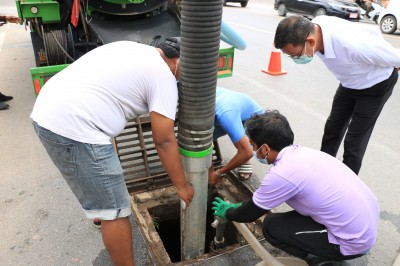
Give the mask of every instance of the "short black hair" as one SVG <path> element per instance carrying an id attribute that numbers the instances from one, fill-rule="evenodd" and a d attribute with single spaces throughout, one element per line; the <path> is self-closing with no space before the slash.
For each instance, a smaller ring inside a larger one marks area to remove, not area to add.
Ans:
<path id="1" fill-rule="evenodd" d="M 158 44 L 157 48 L 161 49 L 165 55 L 166 57 L 171 58 L 180 57 L 180 46 L 181 38 L 179 37 L 167 37 L 162 43 Z"/>
<path id="2" fill-rule="evenodd" d="M 294 139 L 294 135 L 287 119 L 281 114 L 276 110 L 271 110 L 273 111 L 268 111 L 263 114 L 258 114 L 254 115 L 246 121 L 245 127 L 247 136 L 259 147 L 264 144 L 268 144 L 272 149 L 279 152 L 285 147 L 292 145 Z"/>
<path id="3" fill-rule="evenodd" d="M 296 15 L 285 18 L 278 25 L 276 31 L 274 39 L 274 44 L 277 49 L 280 49 L 284 47 L 289 44 L 291 44 L 294 46 L 303 45 L 308 35 L 315 32 L 314 25 L 310 20 L 302 16 L 294 16 Z"/>

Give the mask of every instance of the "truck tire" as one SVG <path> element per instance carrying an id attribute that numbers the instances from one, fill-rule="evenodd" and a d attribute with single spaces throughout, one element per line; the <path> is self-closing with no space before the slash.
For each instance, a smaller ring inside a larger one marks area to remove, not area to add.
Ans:
<path id="1" fill-rule="evenodd" d="M 246 7 L 248 3 L 248 1 L 245 1 L 241 2 L 241 7 Z"/>

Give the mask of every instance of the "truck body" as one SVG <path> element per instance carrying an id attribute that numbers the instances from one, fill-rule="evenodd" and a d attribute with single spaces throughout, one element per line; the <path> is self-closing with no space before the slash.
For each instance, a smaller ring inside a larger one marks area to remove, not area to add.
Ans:
<path id="1" fill-rule="evenodd" d="M 41 0 L 16 0 L 17 11 L 19 16 L 29 28 L 35 57 L 36 68 L 31 68 L 31 73 L 35 94 L 39 93 L 41 88 L 49 78 L 66 67 L 87 52 L 101 45 L 116 41 L 127 40 L 154 46 L 168 37 L 180 36 L 180 0 Z M 232 76 L 234 48 L 226 45 L 220 48 L 220 57 L 218 63 L 218 77 L 224 77 Z"/>

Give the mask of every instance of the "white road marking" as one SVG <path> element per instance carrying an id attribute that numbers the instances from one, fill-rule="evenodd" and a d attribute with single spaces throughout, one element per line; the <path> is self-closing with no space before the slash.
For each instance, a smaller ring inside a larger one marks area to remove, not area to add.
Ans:
<path id="1" fill-rule="evenodd" d="M 286 102 L 290 106 L 294 106 L 297 110 L 301 110 L 303 113 L 307 113 L 310 117 L 314 117 L 316 119 L 321 123 L 325 124 L 327 116 L 318 111 L 306 104 L 300 103 L 296 99 L 279 92 L 268 87 L 269 93 L 273 93 L 275 98 L 276 97 Z M 369 149 L 378 149 L 388 157 L 394 158 L 396 161 L 399 156 L 399 152 L 393 149 L 380 138 L 375 137 L 375 141 L 369 142 Z M 246 81 L 245 83 L 255 87 L 265 87 L 265 84 L 258 81 L 240 73 L 236 73 L 235 75 L 239 76 L 238 80 Z"/>
<path id="2" fill-rule="evenodd" d="M 256 31 L 268 34 L 275 35 L 275 32 L 263 30 L 261 29 L 248 26 L 247 26 L 240 24 L 232 22 L 229 22 L 227 21 L 228 24 L 234 26 L 236 26 L 247 29 L 254 31 Z"/>

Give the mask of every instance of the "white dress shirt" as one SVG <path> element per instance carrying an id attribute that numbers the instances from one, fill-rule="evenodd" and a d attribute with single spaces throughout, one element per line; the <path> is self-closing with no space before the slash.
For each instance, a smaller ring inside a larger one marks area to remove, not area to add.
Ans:
<path id="1" fill-rule="evenodd" d="M 369 29 L 362 25 L 335 17 L 327 16 L 318 16 L 311 21 L 321 27 L 323 37 L 324 53 L 316 52 L 316 54 L 325 64 L 341 83 L 343 87 L 359 90 L 369 88 L 378 83 L 388 78 L 392 73 L 394 68 L 400 67 L 400 50 L 395 48 L 385 40 L 377 28 L 373 28 Z"/>

